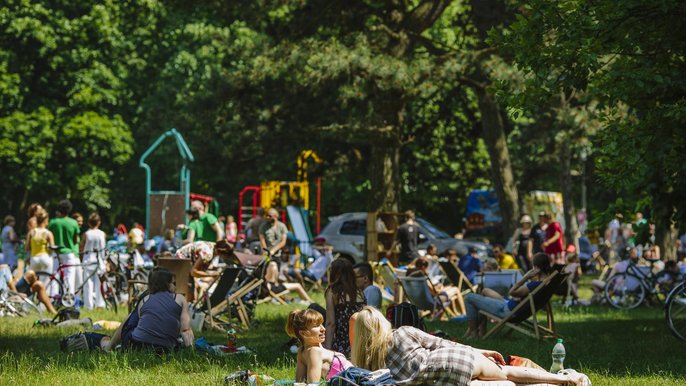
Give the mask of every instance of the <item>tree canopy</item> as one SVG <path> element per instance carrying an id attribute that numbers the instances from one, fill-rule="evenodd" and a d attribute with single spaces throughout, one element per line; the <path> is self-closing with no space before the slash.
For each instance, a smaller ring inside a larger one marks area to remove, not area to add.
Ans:
<path id="1" fill-rule="evenodd" d="M 684 118 L 684 7 L 679 1 L 517 1 L 403 0 L 325 1 L 321 0 L 206 2 L 191 4 L 150 0 L 123 2 L 8 1 L 0 6 L 0 164 L 6 184 L 0 194 L 5 210 L 19 215 L 31 201 L 51 204 L 66 196 L 83 209 L 105 211 L 110 223 L 140 221 L 143 215 L 144 173 L 137 166 L 138 157 L 161 133 L 175 126 L 183 135 L 197 158 L 192 171 L 192 190 L 215 196 L 227 211 L 235 211 L 240 188 L 267 180 L 295 180 L 295 157 L 304 149 L 315 149 L 325 161 L 316 173 L 324 177 L 323 216 L 366 209 L 402 210 L 412 208 L 453 232 L 459 229 L 469 189 L 496 188 L 509 228 L 516 224 L 523 191 L 542 189 L 564 191 L 570 217 L 580 194 L 574 177 L 586 168 L 593 191 L 587 209 L 601 211 L 619 195 L 638 206 L 648 203 L 658 217 L 684 219 L 686 208 L 679 199 L 686 189 L 680 157 L 685 145 L 681 128 Z M 159 171 L 159 184 L 169 187 L 178 181 L 175 150 L 162 148 L 150 160 Z"/>

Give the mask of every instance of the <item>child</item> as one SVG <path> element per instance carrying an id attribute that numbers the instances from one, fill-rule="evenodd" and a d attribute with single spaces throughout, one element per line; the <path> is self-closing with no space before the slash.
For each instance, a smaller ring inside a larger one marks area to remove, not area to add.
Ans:
<path id="1" fill-rule="evenodd" d="M 311 309 L 293 311 L 289 314 L 286 326 L 286 331 L 288 335 L 297 339 L 300 345 L 297 353 L 296 382 L 318 383 L 323 378 L 328 380 L 338 373 L 352 366 L 343 354 L 323 348 L 322 344 L 325 340 L 326 330 L 323 325 L 323 316 L 318 312 Z"/>
<path id="2" fill-rule="evenodd" d="M 85 281 L 83 287 L 83 300 L 85 309 L 104 308 L 105 304 L 100 287 L 101 287 L 100 276 L 105 271 L 104 252 L 106 241 L 104 232 L 99 229 L 101 222 L 100 216 L 96 213 L 92 213 L 88 220 L 89 230 L 85 232 L 81 242 L 81 252 L 83 255 L 83 278 Z"/>

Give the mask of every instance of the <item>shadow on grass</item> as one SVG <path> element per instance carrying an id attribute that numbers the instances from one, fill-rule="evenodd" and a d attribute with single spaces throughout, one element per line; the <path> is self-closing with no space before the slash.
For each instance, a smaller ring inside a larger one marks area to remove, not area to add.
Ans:
<path id="1" fill-rule="evenodd" d="M 222 367 L 228 369 L 252 369 L 275 365 L 296 367 L 292 356 L 284 345 L 288 339 L 283 331 L 284 318 L 267 318 L 260 321 L 259 325 L 254 328 L 238 334 L 238 346 L 247 346 L 253 353 L 245 354 L 213 355 L 189 349 L 177 350 L 167 354 L 159 355 L 146 351 L 118 351 L 113 353 L 91 352 L 63 353 L 59 349 L 59 339 L 80 330 L 79 329 L 31 328 L 28 321 L 14 321 L 18 325 L 14 335 L 7 334 L 0 338 L 0 355 L 2 367 L 20 372 L 56 367 L 74 370 L 92 371 L 97 370 L 115 371 L 120 370 L 151 370 L 159 366 L 173 366 L 188 372 L 199 371 L 206 371 L 212 368 Z M 219 332 L 205 331 L 195 337 L 204 336 L 212 344 L 225 344 L 228 336 Z"/>
<path id="2" fill-rule="evenodd" d="M 617 376 L 635 375 L 640 376 L 651 376 L 657 374 L 664 374 L 669 377 L 686 378 L 686 369 L 683 365 L 683 359 L 686 355 L 686 344 L 673 337 L 669 331 L 659 308 L 647 309 L 624 312 L 606 308 L 590 308 L 569 311 L 555 310 L 557 331 L 564 338 L 567 354 L 565 365 L 571 368 Z M 538 340 L 506 328 L 489 339 L 464 341 L 463 343 L 480 348 L 497 350 L 504 355 L 515 355 L 527 357 L 545 368 L 551 364 L 551 351 L 555 341 L 552 339 Z M 467 327 L 466 323 L 430 322 L 429 331 L 439 329 L 460 340 Z"/>

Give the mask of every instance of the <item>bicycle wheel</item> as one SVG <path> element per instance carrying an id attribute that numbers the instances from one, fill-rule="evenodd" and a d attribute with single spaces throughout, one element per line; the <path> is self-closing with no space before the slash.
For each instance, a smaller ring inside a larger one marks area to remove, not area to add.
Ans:
<path id="1" fill-rule="evenodd" d="M 632 274 L 624 273 L 612 276 L 607 282 L 604 291 L 605 297 L 608 303 L 614 307 L 620 309 L 632 309 L 637 307 L 645 300 L 646 292 L 641 281 L 638 277 Z"/>
<path id="2" fill-rule="evenodd" d="M 686 340 L 686 282 L 683 282 L 676 286 L 670 293 L 667 299 L 665 307 L 665 314 L 668 325 L 673 334 L 678 338 L 682 340 Z"/>
<path id="3" fill-rule="evenodd" d="M 680 283 L 674 280 L 672 274 L 663 271 L 658 273 L 655 277 L 655 295 L 661 304 L 665 304 L 667 298 L 672 289 L 676 287 Z"/>
<path id="4" fill-rule="evenodd" d="M 118 311 L 118 298 L 117 293 L 113 285 L 110 281 L 108 277 L 102 277 L 101 280 L 101 289 L 104 300 L 107 308 L 113 310 L 116 314 Z"/>
<path id="5" fill-rule="evenodd" d="M 62 282 L 55 276 L 51 273 L 38 271 L 40 272 L 36 272 L 37 279 L 43 283 L 49 298 L 54 307 L 58 308 L 62 306 L 62 300 L 64 296 L 64 286 Z"/>

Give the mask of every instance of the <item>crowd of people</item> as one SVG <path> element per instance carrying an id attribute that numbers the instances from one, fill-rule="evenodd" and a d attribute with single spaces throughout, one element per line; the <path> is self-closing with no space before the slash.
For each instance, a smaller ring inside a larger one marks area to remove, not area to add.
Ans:
<path id="1" fill-rule="evenodd" d="M 161 256 L 190 260 L 193 294 L 189 298 L 175 295 L 175 276 L 164 268 L 155 268 L 149 276 L 149 292 L 113 336 L 88 333 L 89 344 L 107 351 L 117 346 L 163 350 L 190 345 L 193 340 L 187 301 L 207 290 L 221 273 L 218 263 L 234 263 L 236 252 L 268 256 L 263 275 L 266 296 L 289 293 L 305 305 L 313 303 L 305 284 L 326 285 L 324 292 L 325 307 L 320 311 L 309 309 L 290 312 L 286 327 L 287 333 L 299 342 L 295 376 L 298 381 L 315 382 L 332 376 L 352 366 L 373 370 L 387 368 L 395 380 L 408 384 L 440 383 L 465 384 L 472 379 L 584 384 L 588 378 L 578 373 L 555 374 L 505 365 L 501 354 L 437 338 L 411 327 L 393 329 L 381 313 L 382 290 L 375 280 L 373 267 L 367 262 L 357 263 L 345 257 L 334 258 L 333 248 L 322 239 L 314 239 L 311 262 L 300 260 L 288 238 L 288 230 L 276 209 L 259 210 L 240 235 L 232 216 L 217 217 L 207 212 L 202 202 L 193 201 L 187 211 L 189 223 L 166 231 L 162 242 L 157 246 L 146 245 L 144 230 L 136 223 L 127 235 L 130 250 L 145 254 L 151 251 Z M 567 283 L 576 284 L 584 266 L 596 263 L 612 266 L 610 274 L 624 272 L 629 264 L 640 264 L 641 260 L 663 261 L 651 226 L 639 212 L 633 225 L 622 225 L 619 215 L 609 224 L 598 249 L 587 264 L 581 262 L 574 244 L 565 245 L 563 228 L 546 212 L 540 212 L 536 225 L 530 215 L 524 215 L 510 242 L 492 245 L 493 255 L 485 259 L 473 247 L 462 257 L 453 249 L 438 257 L 435 245 L 429 245 L 425 253 L 420 255 L 417 249 L 419 229 L 412 212 L 408 210 L 388 254 L 398 249 L 398 263 L 403 265 L 407 276 L 424 277 L 446 310 L 452 306 L 459 289 L 449 284 L 438 265 L 441 258 L 453 263 L 470 282 L 482 272 L 502 270 L 521 270 L 524 276 L 504 295 L 487 288 L 464 297 L 468 328 L 465 338 L 474 339 L 484 335 L 486 319 L 478 311 L 483 310 L 502 318 L 549 276 L 555 265 L 561 266 L 575 278 Z M 39 204 L 30 207 L 25 245 L 27 260 L 23 261 L 17 251 L 20 239 L 15 230 L 16 222 L 12 216 L 6 216 L 2 232 L 3 254 L 0 269 L 0 288 L 36 295 L 49 312 L 55 313 L 44 284 L 35 272 L 54 272 L 61 263 L 69 291 L 82 287 L 83 307 L 90 309 L 104 306 L 98 276 L 91 273 L 107 271 L 103 256 L 107 244 L 98 213 L 89 214 L 84 230 L 84 216 L 72 212 L 71 202 L 64 200 L 56 207 L 54 219 Z M 654 266 L 674 273 L 676 281 L 683 263 L 673 259 Z M 596 279 L 591 285 L 599 295 L 606 283 Z M 570 294 L 576 299 L 578 290 L 574 287 Z"/>

